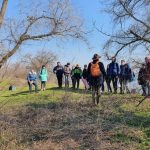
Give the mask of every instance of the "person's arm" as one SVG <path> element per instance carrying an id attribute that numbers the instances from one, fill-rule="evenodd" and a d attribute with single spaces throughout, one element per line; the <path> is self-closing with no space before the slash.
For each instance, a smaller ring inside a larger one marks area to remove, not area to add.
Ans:
<path id="1" fill-rule="evenodd" d="M 119 64 L 117 62 L 117 76 L 119 76 L 120 72 Z"/>
<path id="2" fill-rule="evenodd" d="M 88 75 L 92 74 L 91 73 L 91 63 L 89 63 L 88 68 Z"/>
<path id="3" fill-rule="evenodd" d="M 55 75 L 56 73 L 57 67 L 54 67 L 53 72 Z"/>
<path id="4" fill-rule="evenodd" d="M 101 71 L 104 77 L 106 77 L 106 73 L 105 69 L 104 64 L 100 62 L 100 65 L 99 63 Z"/>

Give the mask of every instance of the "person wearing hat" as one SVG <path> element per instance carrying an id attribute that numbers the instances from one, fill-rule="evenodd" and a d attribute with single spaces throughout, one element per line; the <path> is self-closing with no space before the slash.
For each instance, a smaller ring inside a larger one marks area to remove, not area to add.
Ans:
<path id="1" fill-rule="evenodd" d="M 99 104 L 99 99 L 101 95 L 100 90 L 100 88 L 103 82 L 103 77 L 107 76 L 106 75 L 105 69 L 103 64 L 104 63 L 100 62 L 100 58 L 101 58 L 98 54 L 94 54 L 93 58 L 92 59 L 93 61 L 89 63 L 88 68 L 88 73 L 91 79 L 90 80 L 90 84 L 92 88 L 92 98 L 93 104 L 97 104 L 95 103 Z"/>
<path id="2" fill-rule="evenodd" d="M 146 66 L 143 62 L 142 66 L 139 71 L 138 76 L 138 81 L 139 85 L 141 85 L 143 93 L 142 92 L 142 96 L 146 96 L 147 94 L 146 85 L 147 83 L 145 77 L 144 79 L 144 75 L 146 71 Z"/>
<path id="3" fill-rule="evenodd" d="M 82 76 L 82 71 L 78 63 L 74 69 L 73 68 L 72 76 L 74 77 L 73 88 L 74 90 L 76 87 L 77 84 L 77 90 L 78 88 L 79 90 L 80 80 Z"/>
<path id="4" fill-rule="evenodd" d="M 120 68 L 119 70 L 119 65 L 116 61 L 116 57 L 112 57 L 112 61 L 109 65 L 109 73 L 111 80 L 112 84 L 113 82 L 114 93 L 117 94 L 118 84 L 117 86 L 118 81 L 119 73 Z"/>

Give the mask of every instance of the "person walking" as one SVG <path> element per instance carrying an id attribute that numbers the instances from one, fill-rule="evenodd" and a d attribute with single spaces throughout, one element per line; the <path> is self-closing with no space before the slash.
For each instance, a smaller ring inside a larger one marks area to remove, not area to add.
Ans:
<path id="1" fill-rule="evenodd" d="M 80 67 L 79 68 L 79 64 L 77 64 L 73 71 L 74 82 L 73 89 L 75 89 L 77 87 L 78 90 L 80 85 L 80 80 L 82 76 L 82 71 Z"/>
<path id="2" fill-rule="evenodd" d="M 32 68 L 31 73 L 30 71 L 27 77 L 27 80 L 29 88 L 29 91 L 31 94 L 32 90 L 32 85 L 36 86 L 35 87 L 35 92 L 38 92 L 38 88 L 37 79 L 37 74 Z"/>
<path id="3" fill-rule="evenodd" d="M 69 88 L 69 81 L 71 76 L 71 72 L 70 63 L 67 63 L 64 68 L 64 72 L 65 80 L 65 88 Z"/>
<path id="4" fill-rule="evenodd" d="M 45 91 L 46 89 L 46 83 L 48 79 L 48 73 L 46 68 L 44 64 L 40 70 L 39 74 L 39 78 L 41 81 L 41 90 Z"/>
<path id="5" fill-rule="evenodd" d="M 62 88 L 62 83 L 64 71 L 64 69 L 60 62 L 57 62 L 57 65 L 58 66 L 54 67 L 53 71 L 55 75 L 56 73 L 56 75 L 58 82 L 58 87 L 61 88 Z"/>
<path id="6" fill-rule="evenodd" d="M 92 98 L 93 104 L 99 104 L 99 100 L 101 95 L 100 91 L 100 87 L 103 79 L 103 75 L 105 78 L 106 74 L 105 69 L 103 64 L 104 63 L 100 62 L 100 58 L 101 58 L 98 54 L 94 54 L 93 58 L 92 59 L 93 61 L 89 63 L 88 68 L 88 72 L 91 78 L 90 80 L 92 89 Z"/>
<path id="7" fill-rule="evenodd" d="M 118 88 L 117 83 L 118 85 L 119 70 L 119 65 L 116 61 L 116 57 L 112 57 L 112 61 L 109 65 L 109 73 L 111 78 L 111 82 L 113 83 L 114 94 L 117 94 L 117 90 Z"/>

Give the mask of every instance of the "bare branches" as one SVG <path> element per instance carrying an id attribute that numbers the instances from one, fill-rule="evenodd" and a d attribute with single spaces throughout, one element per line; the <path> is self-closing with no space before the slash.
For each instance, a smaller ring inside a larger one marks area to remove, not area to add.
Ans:
<path id="1" fill-rule="evenodd" d="M 113 16 L 114 22 L 117 27 L 117 31 L 111 34 L 105 32 L 101 29 L 96 28 L 99 33 L 103 34 L 109 38 L 106 42 L 104 46 L 104 50 L 108 52 L 112 47 L 116 49 L 115 50 L 114 56 L 116 56 L 123 50 L 129 51 L 128 50 L 132 51 L 136 50 L 139 46 L 143 46 L 144 50 L 145 48 L 150 46 L 150 19 L 149 21 L 150 15 L 150 11 L 149 6 L 150 8 L 150 2 L 143 0 L 112 0 L 109 4 L 110 8 L 109 9 L 107 4 L 107 13 L 111 14 Z M 110 58 L 107 53 L 106 55 L 109 60 Z M 125 24 L 124 25 L 124 26 L 121 25 Z"/>
<path id="2" fill-rule="evenodd" d="M 16 21 L 15 20 L 12 26 L 11 22 L 7 29 L 9 42 L 10 41 L 12 41 L 10 45 L 10 50 L 7 51 L 0 60 L 0 69 L 4 63 L 13 55 L 17 52 L 17 51 L 25 42 L 33 40 L 33 41 L 40 40 L 50 40 L 54 38 L 72 38 L 81 40 L 87 43 L 88 43 L 85 37 L 86 33 L 85 31 L 84 33 L 82 26 L 83 26 L 83 22 L 81 21 L 80 17 L 77 16 L 72 8 L 69 0 L 61 0 L 63 1 L 57 0 L 53 0 L 49 1 L 49 4 L 46 9 L 41 12 L 36 14 L 32 13 L 21 19 Z M 4 43 L 7 48 L 9 44 L 6 44 L 6 40 L 2 42 Z M 37 9 L 39 8 L 34 8 Z M 39 10 L 41 9 L 40 7 Z"/>

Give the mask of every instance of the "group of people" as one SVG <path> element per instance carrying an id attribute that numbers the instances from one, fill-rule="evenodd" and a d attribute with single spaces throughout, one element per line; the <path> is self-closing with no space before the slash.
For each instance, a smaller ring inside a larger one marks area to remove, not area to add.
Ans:
<path id="1" fill-rule="evenodd" d="M 129 89 L 129 82 L 130 82 L 134 81 L 135 77 L 135 75 L 129 64 L 124 61 L 126 60 L 121 60 L 120 64 L 116 61 L 116 57 L 112 57 L 112 61 L 109 65 L 108 63 L 106 70 L 100 59 L 101 58 L 98 54 L 94 54 L 92 61 L 88 65 L 84 65 L 84 66 L 83 70 L 79 65 L 78 63 L 76 66 L 71 67 L 70 63 L 68 63 L 64 66 L 62 66 L 60 62 L 57 62 L 57 66 L 53 68 L 53 72 L 56 76 L 58 81 L 58 87 L 61 88 L 63 87 L 63 80 L 64 78 L 65 88 L 69 88 L 71 84 L 72 85 L 71 89 L 79 89 L 80 85 L 80 81 L 81 79 L 85 87 L 85 89 L 90 90 L 92 91 L 92 95 L 93 103 L 98 105 L 101 94 L 101 92 L 105 92 L 105 85 L 107 85 L 108 92 L 116 94 L 118 93 L 118 89 L 120 89 L 120 94 L 128 93 L 132 92 Z M 36 86 L 35 87 L 35 91 L 37 91 L 37 80 L 38 76 L 41 82 L 41 90 L 45 90 L 46 84 L 46 82 L 48 78 L 48 73 L 46 67 L 43 65 L 38 74 L 38 75 L 33 70 L 29 73 L 27 78 L 29 87 L 29 90 L 32 91 L 32 85 Z M 148 93 L 150 93 L 150 85 L 146 83 L 148 82 L 150 78 L 149 74 L 150 70 L 146 68 L 150 66 L 150 57 L 146 57 L 145 61 L 147 62 L 141 66 L 143 67 L 140 69 L 138 79 L 139 83 L 142 87 L 143 91 L 143 95 L 147 95 L 147 88 L 148 90 L 149 88 Z M 113 85 L 113 89 L 112 87 L 111 85 Z M 148 70 L 149 72 L 146 71 Z"/>

